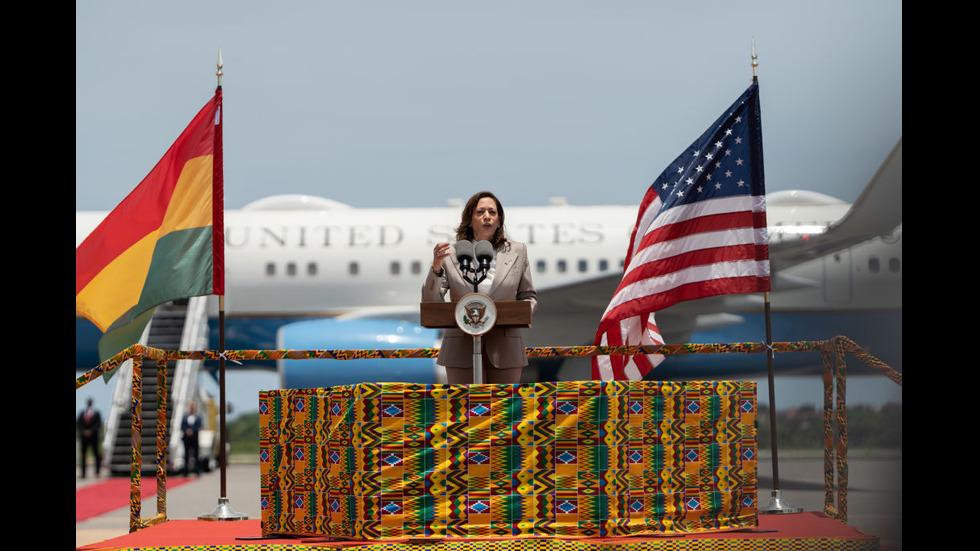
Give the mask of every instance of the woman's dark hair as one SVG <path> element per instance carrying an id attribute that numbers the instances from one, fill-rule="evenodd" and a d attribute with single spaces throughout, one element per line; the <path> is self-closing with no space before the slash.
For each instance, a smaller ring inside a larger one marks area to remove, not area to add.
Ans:
<path id="1" fill-rule="evenodd" d="M 500 201 L 494 194 L 488 191 L 483 191 L 475 194 L 468 200 L 461 214 L 461 221 L 459 225 L 456 229 L 456 240 L 474 240 L 474 235 L 473 230 L 470 224 L 475 210 L 479 201 L 484 198 L 488 197 L 493 199 L 496 204 L 499 220 L 498 226 L 491 240 L 491 243 L 495 249 L 502 245 L 506 240 L 504 228 L 504 210 Z"/>

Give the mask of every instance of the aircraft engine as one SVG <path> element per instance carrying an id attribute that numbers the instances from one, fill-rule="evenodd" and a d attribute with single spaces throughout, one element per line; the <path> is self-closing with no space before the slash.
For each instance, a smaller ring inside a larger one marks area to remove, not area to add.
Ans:
<path id="1" fill-rule="evenodd" d="M 297 350 L 357 350 L 430 348 L 438 346 L 439 331 L 425 328 L 409 322 L 386 319 L 359 319 L 355 320 L 316 319 L 291 323 L 283 326 L 277 332 L 277 348 Z M 435 364 L 435 358 L 389 359 L 375 359 L 337 360 L 329 359 L 277 360 L 277 367 L 280 377 L 281 388 L 292 389 L 325 387 L 356 384 L 366 382 L 394 382 L 445 383 L 444 370 Z"/>

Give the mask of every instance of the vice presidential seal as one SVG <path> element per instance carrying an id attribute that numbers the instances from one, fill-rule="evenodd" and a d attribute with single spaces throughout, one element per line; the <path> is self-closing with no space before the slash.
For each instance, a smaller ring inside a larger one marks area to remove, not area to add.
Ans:
<path id="1" fill-rule="evenodd" d="M 466 333 L 475 336 L 484 334 L 492 328 L 496 320 L 496 307 L 492 300 L 486 295 L 479 293 L 472 293 L 462 297 L 456 304 L 455 315 L 457 326 Z"/>

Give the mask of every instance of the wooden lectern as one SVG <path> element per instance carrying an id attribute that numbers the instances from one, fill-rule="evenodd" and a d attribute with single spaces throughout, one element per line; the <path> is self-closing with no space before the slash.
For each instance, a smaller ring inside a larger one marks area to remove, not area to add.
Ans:
<path id="1" fill-rule="evenodd" d="M 457 328 L 468 334 L 472 335 L 474 340 L 473 361 L 473 368 L 474 384 L 482 384 L 482 335 L 491 329 L 500 326 L 504 327 L 525 328 L 531 327 L 531 302 L 522 300 L 492 301 L 485 295 L 476 293 L 462 297 L 459 302 L 420 302 L 420 323 L 423 327 L 439 329 Z M 492 303 L 494 312 L 493 320 L 485 330 L 479 330 L 475 331 L 471 328 L 463 327 L 458 317 L 458 308 L 460 303 L 468 299 L 468 297 L 479 297 Z"/>

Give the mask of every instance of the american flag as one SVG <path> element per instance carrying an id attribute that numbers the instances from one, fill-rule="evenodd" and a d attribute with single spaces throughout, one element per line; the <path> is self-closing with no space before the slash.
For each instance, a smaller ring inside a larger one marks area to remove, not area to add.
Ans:
<path id="1" fill-rule="evenodd" d="M 758 84 L 754 82 L 737 101 L 703 134 L 665 169 L 649 188 L 642 201 L 626 255 L 623 278 L 601 320 L 594 341 L 595 346 L 659 345 L 664 343 L 653 314 L 679 302 L 718 295 L 765 292 L 770 288 L 769 261 Z M 639 380 L 664 359 L 662 355 L 593 357 L 593 379 L 614 380 Z"/>

